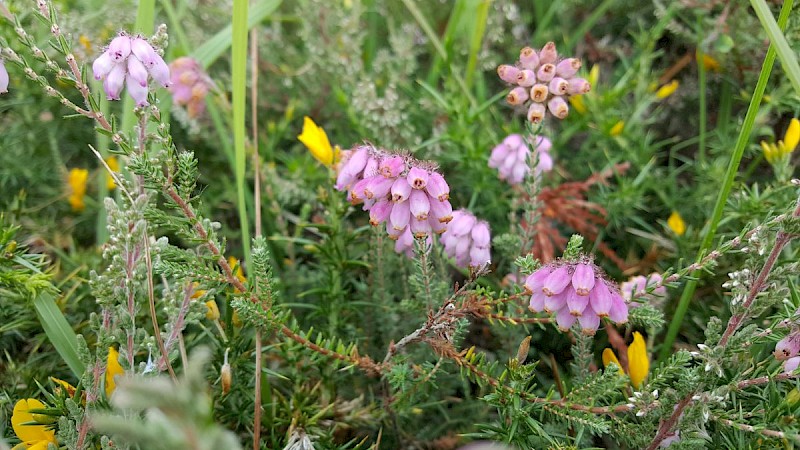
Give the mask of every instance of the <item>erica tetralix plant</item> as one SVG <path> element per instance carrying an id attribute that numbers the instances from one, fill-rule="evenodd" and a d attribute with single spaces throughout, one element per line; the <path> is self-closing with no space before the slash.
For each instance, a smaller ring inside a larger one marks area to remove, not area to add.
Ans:
<path id="1" fill-rule="evenodd" d="M 435 164 L 430 162 L 417 160 L 407 155 L 395 153 L 369 146 L 361 146 L 344 154 L 337 178 L 336 189 L 348 192 L 348 199 L 355 204 L 364 203 L 363 209 L 370 212 L 370 223 L 375 226 L 385 222 L 389 237 L 397 241 L 395 248 L 396 252 L 410 254 L 413 250 L 414 238 L 429 238 L 433 233 L 442 234 L 453 217 L 453 211 L 449 200 L 449 187 L 442 175 L 437 172 Z"/>
<path id="2" fill-rule="evenodd" d="M 599 327 L 601 318 L 605 317 L 617 324 L 625 323 L 628 318 L 628 306 L 618 291 L 615 283 L 606 280 L 603 271 L 588 258 L 583 256 L 575 260 L 559 259 L 542 267 L 530 275 L 525 282 L 526 289 L 532 293 L 529 309 L 534 312 L 544 311 L 555 314 L 557 326 L 562 331 L 566 331 L 578 322 L 584 334 L 594 335 Z"/>
<path id="3" fill-rule="evenodd" d="M 463 208 L 453 213 L 453 220 L 448 225 L 447 229 L 442 235 L 441 240 L 445 248 L 446 255 L 456 258 L 456 265 L 463 267 L 481 267 L 490 262 L 491 256 L 491 238 L 489 224 L 485 221 L 479 220 L 471 213 Z"/>
<path id="4" fill-rule="evenodd" d="M 539 52 L 530 47 L 526 47 L 521 50 L 518 62 L 514 65 L 500 65 L 497 70 L 499 77 L 504 81 L 516 86 L 509 93 L 506 98 L 507 102 L 513 106 L 528 107 L 527 116 L 529 121 L 535 124 L 539 123 L 543 120 L 547 109 L 554 116 L 560 119 L 567 117 L 569 110 L 567 102 L 570 96 L 584 94 L 590 91 L 591 86 L 588 80 L 575 76 L 582 65 L 580 59 L 574 58 L 560 59 L 554 43 L 549 41 Z"/>

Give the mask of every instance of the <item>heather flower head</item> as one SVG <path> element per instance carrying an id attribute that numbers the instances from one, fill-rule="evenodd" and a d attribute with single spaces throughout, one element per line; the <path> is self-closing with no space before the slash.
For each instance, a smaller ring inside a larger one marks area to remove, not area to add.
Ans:
<path id="1" fill-rule="evenodd" d="M 170 74 L 170 84 L 168 88 L 171 93 L 176 104 L 186 107 L 187 113 L 190 118 L 197 118 L 205 111 L 205 98 L 212 85 L 210 78 L 206 75 L 199 64 L 195 59 L 188 57 L 180 57 L 172 62 L 169 66 Z"/>
<path id="2" fill-rule="evenodd" d="M 554 42 L 548 42 L 539 52 L 527 46 L 521 50 L 519 59 L 515 65 L 500 65 L 497 70 L 499 76 L 503 81 L 516 86 L 509 93 L 506 99 L 511 106 L 527 107 L 527 116 L 529 121 L 535 124 L 540 123 L 544 118 L 546 111 L 559 119 L 563 119 L 568 115 L 569 109 L 567 102 L 570 96 L 584 94 L 590 91 L 591 85 L 587 80 L 576 76 L 582 64 L 580 59 L 574 58 L 559 59 Z"/>
<path id="3" fill-rule="evenodd" d="M 633 299 L 644 299 L 650 301 L 656 301 L 661 300 L 667 296 L 667 290 L 663 285 L 656 288 L 648 295 L 647 290 L 653 286 L 660 283 L 664 280 L 661 275 L 657 273 L 652 273 L 646 277 L 641 275 L 632 277 L 627 281 L 620 284 L 620 290 L 623 297 L 631 307 L 636 307 L 641 304 Z"/>
<path id="4" fill-rule="evenodd" d="M 500 179 L 505 181 L 512 185 L 521 183 L 530 171 L 528 160 L 531 152 L 523 136 L 515 133 L 505 138 L 502 143 L 496 146 L 492 151 L 488 165 L 498 170 Z M 551 140 L 543 136 L 535 136 L 538 162 L 535 170 L 535 174 L 552 170 L 553 161 L 549 151 L 552 146 Z"/>
<path id="5" fill-rule="evenodd" d="M 8 92 L 9 79 L 9 75 L 5 67 L 4 60 L 0 57 L 0 94 Z"/>
<path id="6" fill-rule="evenodd" d="M 455 211 L 452 215 L 453 219 L 448 226 L 441 238 L 446 254 L 451 257 L 455 258 L 457 265 L 463 267 L 481 267 L 490 262 L 491 256 L 491 237 L 488 223 L 477 219 L 474 215 L 465 209 Z"/>
<path id="7" fill-rule="evenodd" d="M 606 280 L 603 271 L 588 258 L 583 257 L 575 261 L 560 259 L 544 266 L 527 277 L 525 287 L 531 294 L 529 309 L 534 312 L 544 311 L 555 314 L 557 326 L 562 331 L 566 331 L 578 322 L 585 335 L 593 335 L 599 327 L 601 318 L 605 317 L 617 324 L 625 323 L 628 318 L 628 307 L 614 284 Z"/>
<path id="8" fill-rule="evenodd" d="M 444 232 L 447 224 L 453 217 L 452 207 L 449 201 L 449 186 L 432 163 L 417 160 L 409 156 L 390 152 L 369 146 L 361 146 L 344 154 L 337 178 L 336 189 L 348 192 L 348 199 L 354 204 L 363 203 L 363 209 L 370 212 L 370 223 L 375 226 L 385 223 L 387 232 L 391 238 L 397 241 L 395 250 L 410 255 L 413 249 L 414 238 L 430 238 L 433 233 L 440 234 Z"/>
<path id="9" fill-rule="evenodd" d="M 126 85 L 129 94 L 136 102 L 138 106 L 148 106 L 148 81 L 151 77 L 156 82 L 164 87 L 168 87 L 170 83 L 170 73 L 169 68 L 162 58 L 148 42 L 140 36 L 132 37 L 125 34 L 121 34 L 114 38 L 106 49 L 93 63 L 93 73 L 96 80 L 103 80 L 104 89 L 109 100 L 119 100 L 122 89 Z"/>

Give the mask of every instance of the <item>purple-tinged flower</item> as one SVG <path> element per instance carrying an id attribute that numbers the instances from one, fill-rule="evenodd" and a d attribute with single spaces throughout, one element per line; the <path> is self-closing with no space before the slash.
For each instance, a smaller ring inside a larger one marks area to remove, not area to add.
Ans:
<path id="1" fill-rule="evenodd" d="M 9 79 L 9 75 L 6 69 L 4 64 L 4 60 L 0 57 L 0 94 L 8 92 Z"/>
<path id="2" fill-rule="evenodd" d="M 457 265 L 463 267 L 481 267 L 490 262 L 491 256 L 491 236 L 489 226 L 487 222 L 479 220 L 467 210 L 462 209 L 452 213 L 453 218 L 446 230 L 441 236 L 441 240 L 445 248 L 445 253 L 449 256 L 455 258 Z"/>
<path id="3" fill-rule="evenodd" d="M 646 277 L 641 275 L 632 277 L 627 281 L 620 284 L 620 290 L 623 297 L 629 304 L 633 308 L 640 306 L 642 304 L 633 300 L 638 299 L 644 299 L 650 301 L 658 301 L 662 300 L 666 297 L 667 293 L 666 287 L 660 286 L 654 289 L 652 293 L 647 294 L 647 290 L 653 286 L 661 283 L 663 279 L 661 275 L 657 273 L 652 273 Z"/>
<path id="4" fill-rule="evenodd" d="M 370 223 L 375 226 L 385 222 L 387 234 L 396 241 L 395 251 L 413 256 L 414 239 L 426 238 L 430 244 L 432 234 L 444 232 L 453 217 L 452 207 L 448 200 L 449 196 L 449 187 L 443 177 L 435 171 L 432 164 L 416 160 L 408 156 L 395 154 L 366 145 L 342 153 L 342 162 L 337 166 L 338 173 L 335 189 L 348 192 L 348 198 L 354 205 L 363 201 L 363 209 L 370 212 Z"/>
<path id="5" fill-rule="evenodd" d="M 502 142 L 493 149 L 488 163 L 489 167 L 497 169 L 499 173 L 499 178 L 513 185 L 521 183 L 530 171 L 529 160 L 531 152 L 524 138 L 518 134 L 513 134 L 506 137 Z M 552 170 L 553 160 L 549 153 L 552 143 L 548 138 L 541 136 L 536 136 L 538 163 L 534 174 Z"/>
<path id="6" fill-rule="evenodd" d="M 784 366 L 784 373 L 791 374 L 796 370 L 797 370 L 800 365 L 800 356 L 795 356 L 784 361 L 783 368 Z"/>
<path id="7" fill-rule="evenodd" d="M 515 86 L 507 96 L 507 102 L 511 105 L 523 110 L 527 104 L 527 114 L 528 120 L 535 124 L 540 123 L 548 110 L 554 116 L 562 120 L 569 114 L 569 107 L 567 101 L 570 96 L 583 94 L 589 91 L 591 87 L 588 81 L 576 76 L 583 63 L 578 58 L 566 58 L 560 60 L 554 42 L 549 42 L 539 52 L 527 46 L 521 50 L 519 59 L 515 65 L 500 65 L 497 70 L 500 79 Z"/>
<path id="8" fill-rule="evenodd" d="M 795 330 L 777 343 L 773 354 L 777 360 L 786 360 L 800 355 L 800 330 Z"/>
<path id="9" fill-rule="evenodd" d="M 191 118 L 198 118 L 205 110 L 205 98 L 212 85 L 212 81 L 202 69 L 200 65 L 195 59 L 188 57 L 180 57 L 175 60 L 169 65 L 170 75 L 170 84 L 169 89 L 176 104 L 186 107 L 187 114 Z"/>
<path id="10" fill-rule="evenodd" d="M 526 291 L 531 293 L 529 309 L 534 312 L 555 313 L 556 323 L 560 330 L 565 331 L 577 322 L 585 335 L 594 335 L 604 316 L 613 322 L 619 324 L 626 322 L 628 317 L 628 307 L 614 285 L 607 281 L 602 270 L 585 256 L 577 261 L 558 260 L 546 265 L 529 275 L 525 281 Z"/>
<path id="11" fill-rule="evenodd" d="M 107 48 L 93 63 L 93 73 L 96 80 L 103 80 L 104 89 L 109 100 L 119 100 L 123 86 L 127 86 L 129 95 L 136 101 L 137 106 L 147 106 L 148 84 L 148 77 L 165 87 L 170 85 L 170 75 L 169 68 L 163 60 L 148 42 L 139 36 L 133 37 L 122 34 L 113 39 Z"/>

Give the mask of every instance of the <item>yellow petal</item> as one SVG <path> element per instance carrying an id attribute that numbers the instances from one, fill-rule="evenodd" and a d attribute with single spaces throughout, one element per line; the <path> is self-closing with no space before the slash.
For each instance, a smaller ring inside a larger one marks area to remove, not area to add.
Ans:
<path id="1" fill-rule="evenodd" d="M 114 172 L 119 172 L 119 164 L 116 156 L 111 156 L 107 158 L 106 157 L 105 161 L 109 168 Z M 106 182 L 108 190 L 112 190 L 116 188 L 116 184 L 113 178 L 110 174 L 106 174 Z"/>
<path id="2" fill-rule="evenodd" d="M 676 235 L 681 236 L 685 233 L 686 229 L 686 224 L 683 219 L 677 211 L 673 211 L 667 221 L 668 226 Z"/>
<path id="3" fill-rule="evenodd" d="M 633 332 L 634 339 L 628 348 L 628 362 L 629 368 L 628 373 L 634 388 L 639 389 L 647 376 L 649 371 L 649 363 L 648 354 L 645 342 L 642 336 L 639 332 Z"/>
<path id="4" fill-rule="evenodd" d="M 87 169 L 74 168 L 68 173 L 67 182 L 68 203 L 69 202 L 74 211 L 81 211 L 85 208 L 84 199 L 89 174 Z"/>
<path id="5" fill-rule="evenodd" d="M 116 382 L 115 377 L 124 374 L 124 370 L 119 361 L 119 352 L 113 347 L 109 347 L 105 377 L 105 388 L 106 396 L 110 398 L 116 387 Z"/>
<path id="6" fill-rule="evenodd" d="M 762 148 L 765 159 L 772 165 L 775 161 L 775 157 L 777 153 L 777 149 L 774 144 L 771 144 L 764 141 L 760 142 Z"/>
<path id="7" fill-rule="evenodd" d="M 800 122 L 797 118 L 793 118 L 790 123 L 789 127 L 787 129 L 783 140 L 786 150 L 790 153 L 794 151 L 800 141 Z"/>
<path id="8" fill-rule="evenodd" d="M 623 132 L 625 124 L 625 122 L 620 120 L 611 128 L 609 132 L 610 136 L 614 137 L 618 136 Z"/>
<path id="9" fill-rule="evenodd" d="M 622 372 L 622 367 L 615 354 L 611 348 L 605 348 L 602 354 L 602 359 L 604 367 L 608 367 L 610 363 L 616 364 L 619 368 L 621 374 Z"/>
<path id="10" fill-rule="evenodd" d="M 599 66 L 595 63 L 590 70 L 587 80 L 594 89 L 594 87 L 598 83 L 599 77 Z"/>
<path id="11" fill-rule="evenodd" d="M 659 99 L 663 99 L 668 97 L 674 93 L 679 87 L 679 82 L 676 80 L 672 80 L 671 82 L 666 84 L 659 88 L 656 92 L 656 97 Z"/>
<path id="12" fill-rule="evenodd" d="M 206 318 L 210 320 L 215 321 L 220 318 L 220 312 L 215 300 L 210 300 L 205 303 L 208 309 L 206 313 Z"/>
<path id="13" fill-rule="evenodd" d="M 584 102 L 583 95 L 576 95 L 569 98 L 572 109 L 582 115 L 586 113 L 587 109 Z"/>
<path id="14" fill-rule="evenodd" d="M 13 430 L 20 440 L 29 445 L 35 444 L 44 441 L 46 446 L 47 442 L 51 442 L 56 443 L 55 436 L 55 432 L 44 425 L 26 425 L 26 423 L 35 422 L 33 415 L 29 410 L 44 409 L 47 407 L 37 399 L 29 398 L 19 400 L 14 407 L 11 420 Z"/>
<path id="15" fill-rule="evenodd" d="M 327 166 L 333 165 L 334 159 L 334 152 L 332 147 L 324 130 L 315 124 L 313 120 L 306 116 L 304 122 L 302 133 L 297 137 L 309 150 L 316 159 Z"/>
<path id="16" fill-rule="evenodd" d="M 698 50 L 697 52 L 701 57 L 702 63 L 706 70 L 717 72 L 721 71 L 720 70 L 720 63 L 716 59 L 709 55 L 705 53 L 703 53 Z"/>
<path id="17" fill-rule="evenodd" d="M 76 392 L 76 388 L 69 383 L 63 380 L 54 377 L 50 377 L 50 380 L 59 385 L 67 392 L 68 396 L 73 397 Z"/>

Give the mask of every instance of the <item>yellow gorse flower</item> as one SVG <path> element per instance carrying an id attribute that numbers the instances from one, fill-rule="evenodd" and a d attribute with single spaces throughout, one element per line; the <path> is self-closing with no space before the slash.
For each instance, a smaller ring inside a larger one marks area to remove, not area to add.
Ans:
<path id="1" fill-rule="evenodd" d="M 87 169 L 74 168 L 70 170 L 67 178 L 68 196 L 68 201 L 74 211 L 83 211 L 85 208 L 84 198 L 86 193 L 87 183 L 89 173 Z"/>
<path id="2" fill-rule="evenodd" d="M 793 118 L 790 123 L 784 135 L 784 138 L 776 143 L 768 143 L 764 141 L 760 143 L 765 157 L 770 164 L 774 164 L 785 158 L 794 151 L 800 142 L 800 122 L 797 118 Z"/>
<path id="3" fill-rule="evenodd" d="M 106 395 L 109 399 L 116 388 L 116 382 L 115 377 L 124 374 L 124 370 L 119 361 L 119 352 L 113 347 L 109 347 L 105 377 L 105 389 Z"/>
<path id="4" fill-rule="evenodd" d="M 628 368 L 627 373 L 631 379 L 631 383 L 635 389 L 640 389 L 649 372 L 649 359 L 645 341 L 642 335 L 638 332 L 633 333 L 634 338 L 633 342 L 628 346 L 627 354 L 628 358 Z M 608 367 L 609 364 L 614 363 L 622 370 L 622 366 L 614 353 L 609 347 L 603 350 L 602 358 L 604 367 Z"/>
<path id="5" fill-rule="evenodd" d="M 217 304 L 215 300 L 210 300 L 205 302 L 205 304 L 207 307 L 206 318 L 213 321 L 219 320 L 220 316 L 221 316 L 220 311 Z"/>
<path id="6" fill-rule="evenodd" d="M 676 235 L 681 236 L 685 233 L 686 229 L 686 224 L 682 217 L 677 211 L 673 211 L 667 221 L 668 226 Z"/>
<path id="7" fill-rule="evenodd" d="M 11 420 L 13 430 L 22 443 L 14 449 L 47 449 L 49 443 L 56 445 L 55 432 L 42 424 L 38 424 L 33 414 L 30 410 L 44 409 L 47 407 L 37 399 L 29 398 L 19 400 L 14 407 Z"/>
<path id="8" fill-rule="evenodd" d="M 623 131 L 625 126 L 625 122 L 621 120 L 620 119 L 609 131 L 609 135 L 613 137 L 619 136 Z"/>
<path id="9" fill-rule="evenodd" d="M 116 156 L 111 156 L 107 158 L 106 157 L 105 161 L 109 168 L 114 172 L 119 172 L 120 168 L 119 169 L 119 164 Z M 109 191 L 116 188 L 116 184 L 113 177 L 109 174 L 106 174 L 106 180 L 107 188 Z"/>
<path id="10" fill-rule="evenodd" d="M 338 159 L 340 150 L 339 147 L 332 147 L 324 130 L 320 127 L 310 118 L 305 115 L 302 133 L 297 137 L 309 150 L 316 159 L 327 166 L 332 166 Z"/>
<path id="11" fill-rule="evenodd" d="M 714 58 L 708 55 L 709 54 L 702 53 L 702 62 L 706 70 L 717 72 L 721 71 L 720 70 L 720 63 Z"/>
<path id="12" fill-rule="evenodd" d="M 674 93 L 678 89 L 679 85 L 678 80 L 672 80 L 672 81 L 662 86 L 657 90 L 655 95 L 659 99 L 663 99 L 668 97 Z"/>

